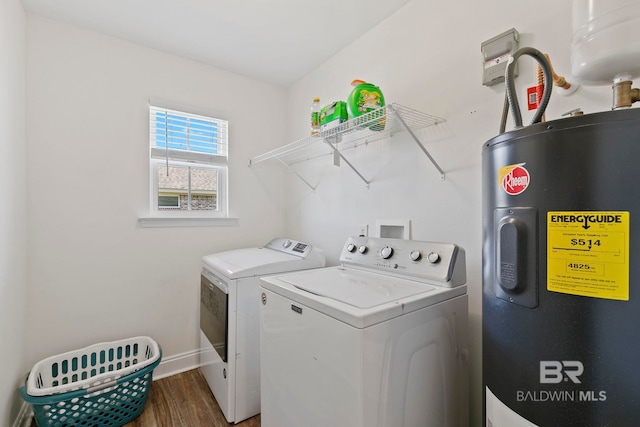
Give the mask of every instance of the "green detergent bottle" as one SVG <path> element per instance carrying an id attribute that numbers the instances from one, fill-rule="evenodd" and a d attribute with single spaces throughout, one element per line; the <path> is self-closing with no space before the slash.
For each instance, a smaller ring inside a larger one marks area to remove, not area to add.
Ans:
<path id="1" fill-rule="evenodd" d="M 384 97 L 380 89 L 374 85 L 361 80 L 354 80 L 350 83 L 354 88 L 348 98 L 347 105 L 347 111 L 350 119 L 355 118 L 367 113 L 380 109 L 385 105 Z M 379 112 L 380 119 L 372 123 L 368 119 L 365 125 L 372 130 L 379 131 L 384 129 L 385 124 L 384 109 Z M 366 118 L 375 118 L 379 115 L 374 113 Z"/>

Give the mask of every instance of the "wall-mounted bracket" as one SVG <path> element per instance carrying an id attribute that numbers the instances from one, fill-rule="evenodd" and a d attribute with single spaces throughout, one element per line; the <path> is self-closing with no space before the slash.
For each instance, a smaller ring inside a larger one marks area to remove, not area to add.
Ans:
<path id="1" fill-rule="evenodd" d="M 334 164 L 338 165 L 342 162 L 348 165 L 369 188 L 370 183 L 355 166 L 347 158 L 345 154 L 348 150 L 380 140 L 388 138 L 401 131 L 407 131 L 410 136 L 418 145 L 439 172 L 441 180 L 445 180 L 445 173 L 430 154 L 416 135 L 415 130 L 443 123 L 444 119 L 426 114 L 394 103 L 346 121 L 336 127 L 302 139 L 250 159 L 249 166 L 271 159 L 276 158 L 314 191 L 317 187 L 312 185 L 292 166 L 312 159 L 328 155 L 333 156 Z"/>

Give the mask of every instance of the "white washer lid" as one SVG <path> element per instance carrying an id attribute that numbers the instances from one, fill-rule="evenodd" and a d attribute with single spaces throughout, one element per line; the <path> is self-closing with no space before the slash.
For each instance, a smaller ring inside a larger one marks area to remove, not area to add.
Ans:
<path id="1" fill-rule="evenodd" d="M 426 283 L 374 272 L 342 267 L 329 267 L 261 278 L 261 287 L 360 329 L 427 307 L 466 293 L 466 285 L 451 288 L 436 286 Z"/>
<path id="2" fill-rule="evenodd" d="M 245 248 L 212 254 L 203 257 L 203 261 L 204 267 L 215 273 L 218 272 L 232 279 L 260 275 L 273 274 L 307 268 L 324 267 L 324 262 L 320 263 L 316 257 L 301 258 L 297 256 L 266 248 Z"/>
<path id="3" fill-rule="evenodd" d="M 335 300 L 357 308 L 370 308 L 418 294 L 435 290 L 433 286 L 418 282 L 395 278 L 379 274 L 356 270 L 336 269 L 322 269 L 309 274 L 309 272 L 294 273 L 279 277 L 281 280 L 310 293 Z"/>

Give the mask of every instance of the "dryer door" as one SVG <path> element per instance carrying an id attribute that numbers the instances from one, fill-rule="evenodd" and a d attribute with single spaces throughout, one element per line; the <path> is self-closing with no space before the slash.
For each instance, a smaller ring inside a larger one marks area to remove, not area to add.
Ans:
<path id="1" fill-rule="evenodd" d="M 228 335 L 228 285 L 224 282 L 207 271 L 203 271 L 201 277 L 200 328 L 211 344 L 224 362 L 227 362 Z"/>

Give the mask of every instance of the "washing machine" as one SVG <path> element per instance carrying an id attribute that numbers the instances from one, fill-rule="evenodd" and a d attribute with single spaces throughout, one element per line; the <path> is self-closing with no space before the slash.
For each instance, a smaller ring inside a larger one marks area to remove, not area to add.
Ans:
<path id="1" fill-rule="evenodd" d="M 260 317 L 262 427 L 324 427 L 328 426 L 381 427 L 468 426 L 468 304 L 464 251 L 458 245 L 385 238 L 349 237 L 342 249 L 339 266 L 269 276 L 261 278 Z"/>
<path id="2" fill-rule="evenodd" d="M 324 267 L 325 257 L 323 251 L 304 242 L 277 237 L 263 247 L 239 249 L 208 255 L 202 258 L 200 320 L 200 368 L 227 421 L 237 423 L 260 413 L 260 366 L 259 343 L 259 276 L 271 274 Z"/>

